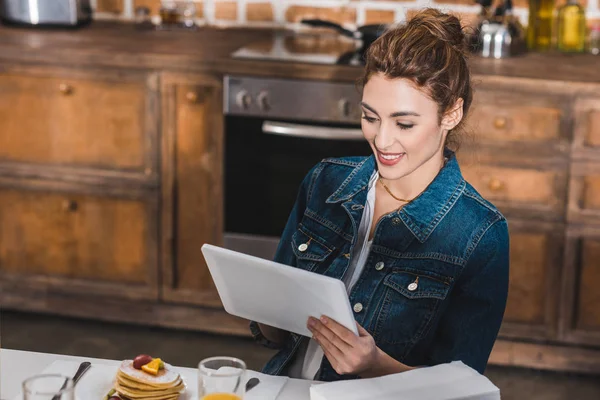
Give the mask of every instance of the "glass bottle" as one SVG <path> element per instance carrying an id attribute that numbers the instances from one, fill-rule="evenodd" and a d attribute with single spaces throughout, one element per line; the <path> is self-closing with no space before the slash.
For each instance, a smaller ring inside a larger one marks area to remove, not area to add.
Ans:
<path id="1" fill-rule="evenodd" d="M 575 0 L 569 0 L 566 4 L 559 8 L 558 13 L 558 21 L 557 44 L 559 50 L 563 52 L 585 52 L 586 30 L 585 9 Z"/>
<path id="2" fill-rule="evenodd" d="M 554 6 L 554 0 L 529 0 L 529 16 L 527 32 L 527 47 L 531 50 L 537 51 L 550 50 L 552 41 L 552 25 Z"/>
<path id="3" fill-rule="evenodd" d="M 598 23 L 591 28 L 591 31 L 589 41 L 589 52 L 594 55 L 600 55 L 600 23 Z"/>

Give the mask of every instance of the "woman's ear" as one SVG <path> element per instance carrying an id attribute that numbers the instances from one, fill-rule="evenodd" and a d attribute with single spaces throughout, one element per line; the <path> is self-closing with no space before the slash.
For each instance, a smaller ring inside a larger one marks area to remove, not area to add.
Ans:
<path id="1" fill-rule="evenodd" d="M 464 102 L 462 98 L 459 98 L 450 109 L 446 113 L 442 119 L 441 126 L 443 129 L 449 131 L 454 128 L 459 124 L 463 117 L 463 104 Z"/>

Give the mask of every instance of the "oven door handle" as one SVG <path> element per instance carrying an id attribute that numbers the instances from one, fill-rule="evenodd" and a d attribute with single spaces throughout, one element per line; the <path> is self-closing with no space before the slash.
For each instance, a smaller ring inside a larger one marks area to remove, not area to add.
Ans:
<path id="1" fill-rule="evenodd" d="M 296 124 L 270 121 L 263 121 L 262 129 L 264 133 L 277 135 L 288 136 L 311 139 L 340 140 L 365 140 L 361 129 L 343 128 L 337 128 L 309 125 Z"/>

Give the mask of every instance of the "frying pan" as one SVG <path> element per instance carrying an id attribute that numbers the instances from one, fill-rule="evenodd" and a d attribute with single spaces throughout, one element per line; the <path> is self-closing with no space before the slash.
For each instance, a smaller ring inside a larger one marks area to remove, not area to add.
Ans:
<path id="1" fill-rule="evenodd" d="M 331 28 L 343 35 L 349 37 L 361 40 L 363 42 L 361 51 L 362 53 L 380 36 L 384 33 L 388 26 L 384 24 L 373 24 L 361 26 L 355 31 L 349 30 L 336 23 L 324 20 L 316 19 L 304 19 L 300 21 L 304 24 L 315 27 L 320 27 Z"/>

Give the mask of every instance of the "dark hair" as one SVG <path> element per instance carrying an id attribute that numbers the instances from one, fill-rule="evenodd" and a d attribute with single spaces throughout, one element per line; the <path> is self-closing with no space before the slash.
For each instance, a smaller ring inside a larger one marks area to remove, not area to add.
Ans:
<path id="1" fill-rule="evenodd" d="M 459 98 L 463 98 L 463 120 L 449 133 L 445 144 L 459 145 L 455 132 L 462 128 L 472 101 L 472 89 L 470 73 L 467 62 L 468 48 L 466 36 L 457 17 L 432 8 L 426 8 L 418 13 L 406 23 L 388 30 L 367 49 L 365 71 L 360 83 L 364 86 L 373 74 L 382 73 L 389 78 L 405 78 L 410 80 L 432 98 L 438 105 L 438 124 L 444 115 L 455 103 Z"/>

